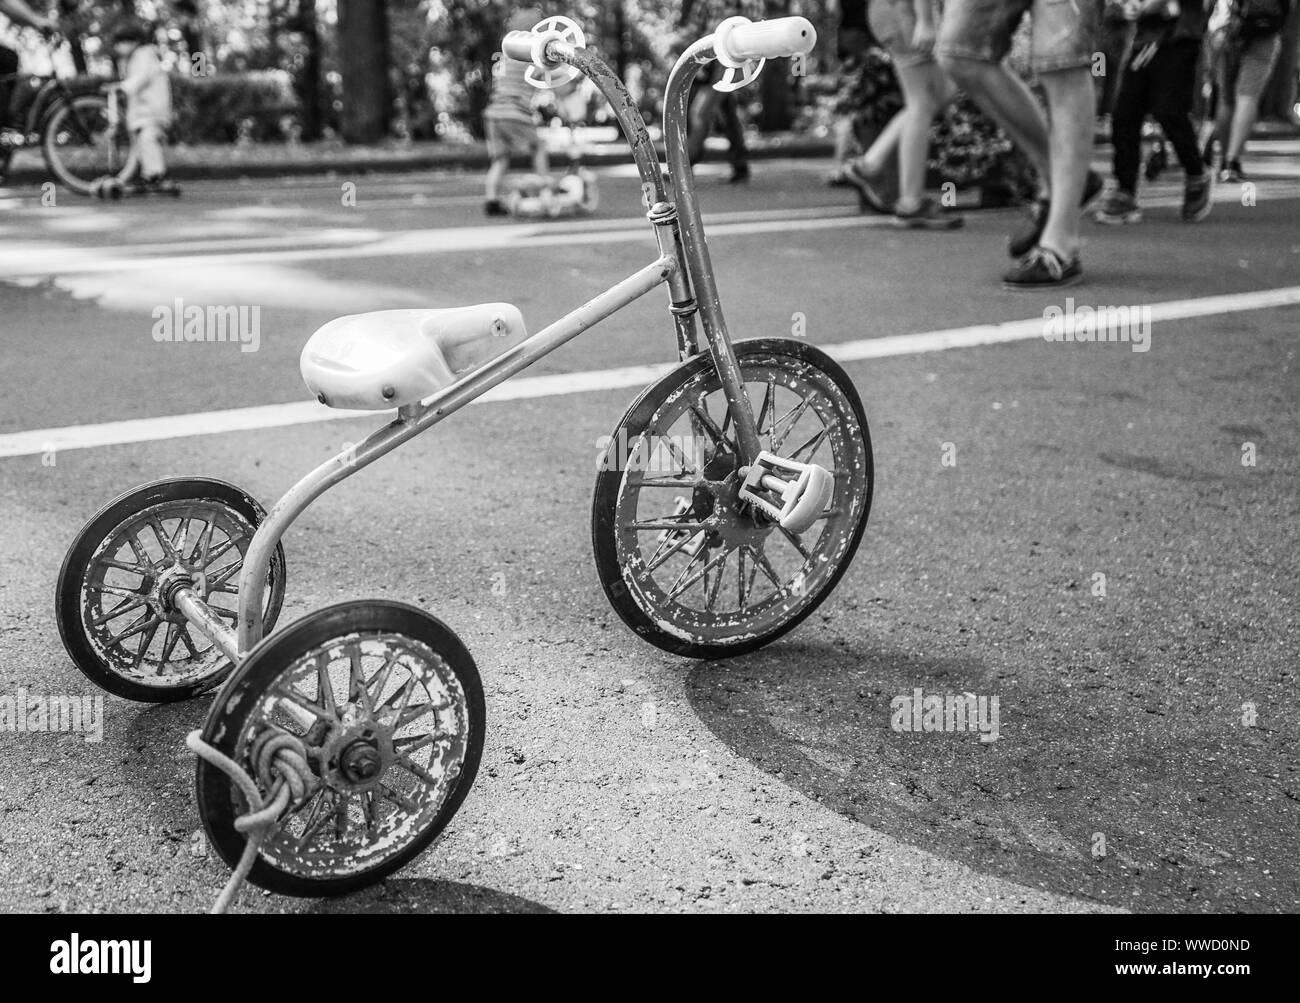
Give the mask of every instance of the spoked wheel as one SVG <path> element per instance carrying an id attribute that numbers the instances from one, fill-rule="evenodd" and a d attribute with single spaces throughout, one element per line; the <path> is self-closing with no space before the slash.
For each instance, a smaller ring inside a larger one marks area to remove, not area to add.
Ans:
<path id="1" fill-rule="evenodd" d="M 644 392 L 624 416 L 600 465 L 593 504 L 593 546 L 600 580 L 615 610 L 634 631 L 659 648 L 691 657 L 722 657 L 754 650 L 792 629 L 825 599 L 849 565 L 864 531 L 872 499 L 873 469 L 868 426 L 858 394 L 842 368 L 816 347 L 784 338 L 737 342 L 735 350 L 765 450 L 801 464 L 819 464 L 833 475 L 833 491 L 821 515 L 803 533 L 793 533 L 739 498 L 741 480 L 734 429 L 717 373 L 707 352 L 687 361 Z"/>
<path id="2" fill-rule="evenodd" d="M 183 700 L 214 687 L 231 671 L 231 661 L 167 602 L 169 593 L 183 583 L 201 595 L 217 616 L 234 627 L 238 617 L 239 577 L 247 549 L 265 512 L 257 502 L 232 484 L 207 478 L 173 478 L 146 484 L 115 499 L 89 521 L 76 538 L 60 570 L 56 596 L 57 619 L 64 645 L 81 671 L 103 689 L 125 698 L 153 703 Z M 279 614 L 286 584 L 283 550 L 278 546 L 268 571 L 263 628 L 269 632 Z"/>
<path id="3" fill-rule="evenodd" d="M 110 121 L 107 96 L 100 94 L 79 94 L 55 106 L 46 118 L 41 131 L 41 150 L 49 170 L 62 184 L 81 194 L 91 194 L 96 181 L 107 177 L 124 180 L 135 170 L 131 158 L 129 137 L 123 127 Z"/>
<path id="4" fill-rule="evenodd" d="M 264 749 L 287 743 L 297 750 L 311 768 L 306 790 L 269 829 L 248 878 L 261 887 L 292 895 L 332 895 L 361 888 L 402 867 L 429 845 L 455 814 L 475 779 L 484 741 L 485 711 L 481 681 L 472 657 L 448 626 L 414 606 L 388 601 L 347 602 L 314 612 L 258 644 L 214 700 L 201 737 L 245 769 L 268 801 L 277 778 L 266 770 Z M 245 797 L 225 772 L 203 759 L 196 775 L 197 800 L 209 839 L 229 865 L 235 868 L 246 843 L 234 822 L 251 809 Z"/>

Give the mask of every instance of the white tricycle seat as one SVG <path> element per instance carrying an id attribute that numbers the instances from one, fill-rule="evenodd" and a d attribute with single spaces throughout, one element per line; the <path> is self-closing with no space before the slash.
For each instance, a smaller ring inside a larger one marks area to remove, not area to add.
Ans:
<path id="1" fill-rule="evenodd" d="M 300 366 L 304 381 L 321 402 L 334 408 L 384 410 L 414 403 L 453 383 L 457 378 L 527 339 L 527 333 L 520 309 L 508 303 L 487 303 L 457 308 L 384 310 L 334 319 L 317 330 L 308 341 L 301 354 Z"/>

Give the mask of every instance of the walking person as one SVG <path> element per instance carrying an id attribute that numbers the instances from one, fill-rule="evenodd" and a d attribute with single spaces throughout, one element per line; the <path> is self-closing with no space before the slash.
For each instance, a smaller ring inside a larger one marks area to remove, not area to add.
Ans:
<path id="1" fill-rule="evenodd" d="M 1142 0 L 1137 9 L 1137 28 L 1131 55 L 1125 68 L 1112 120 L 1113 163 L 1116 185 L 1095 212 L 1095 221 L 1105 224 L 1138 223 L 1142 218 L 1136 195 L 1141 153 L 1142 127 L 1148 113 L 1160 124 L 1166 142 L 1172 146 L 1185 173 L 1182 219 L 1186 222 L 1201 222 L 1212 209 L 1212 174 L 1205 167 L 1191 116 L 1197 81 L 1197 72 L 1208 16 L 1203 0 Z"/>
<path id="2" fill-rule="evenodd" d="M 25 138 L 16 106 L 21 103 L 17 100 L 20 60 L 18 52 L 0 42 L 0 184 L 3 184 L 10 157 L 15 148 L 23 145 Z M 58 26 L 55 20 L 38 14 L 25 0 L 0 0 L 0 14 L 19 26 L 34 28 L 47 37 L 57 32 Z"/>
<path id="3" fill-rule="evenodd" d="M 125 67 L 120 87 L 126 98 L 126 125 L 131 138 L 132 151 L 138 162 L 139 177 L 132 187 L 133 194 L 155 194 L 180 195 L 180 188 L 168 177 L 164 149 L 164 138 L 173 118 L 170 83 L 153 42 L 153 33 L 143 22 L 133 19 L 122 24 L 114 33 L 112 43 L 115 54 Z"/>
<path id="4" fill-rule="evenodd" d="M 549 155 L 538 131 L 534 106 L 537 90 L 527 82 L 526 75 L 530 64 L 509 58 L 498 52 L 494 58 L 489 104 L 484 112 L 487 151 L 490 163 L 485 179 L 484 213 L 489 216 L 503 216 L 509 213 L 502 199 L 502 187 L 513 154 L 529 156 L 535 175 L 546 175 L 549 169 Z M 525 8 L 514 13 L 507 22 L 507 31 L 530 30 L 543 19 L 539 8 Z"/>
<path id="5" fill-rule="evenodd" d="M 1258 116 L 1260 97 L 1272 74 L 1281 51 L 1282 35 L 1291 7 L 1291 0 L 1219 0 L 1210 19 L 1212 59 L 1214 63 L 1217 104 L 1214 132 L 1206 144 L 1205 159 L 1213 167 L 1213 146 L 1216 139 L 1223 149 L 1218 180 L 1238 184 L 1247 179 L 1240 160 Z"/>
<path id="6" fill-rule="evenodd" d="M 736 94 L 716 91 L 712 85 L 721 78 L 722 67 L 715 61 L 707 65 L 698 75 L 693 83 L 689 101 L 687 153 L 690 164 L 698 163 L 704 155 L 705 144 L 715 125 L 720 124 L 728 145 L 728 158 L 731 169 L 730 183 L 748 182 L 751 173 L 743 126 Z M 683 0 L 678 23 L 680 48 L 684 48 L 713 31 L 727 17 L 746 14 L 745 5 L 737 0 Z"/>
<path id="7" fill-rule="evenodd" d="M 845 172 L 846 180 L 858 187 L 868 205 L 892 212 L 896 226 L 917 229 L 954 229 L 964 224 L 961 214 L 946 211 L 925 193 L 930 144 L 930 125 L 953 97 L 956 90 L 935 61 L 934 50 L 941 10 L 935 0 L 873 0 L 868 9 L 868 20 L 873 33 L 890 54 L 904 97 L 904 106 L 862 157 L 850 163 Z M 881 178 L 897 146 L 899 195 L 892 207 L 884 205 L 880 194 Z"/>
<path id="8" fill-rule="evenodd" d="M 1009 238 L 1008 250 L 1017 263 L 1003 275 L 1003 287 L 1021 290 L 1065 286 L 1078 281 L 1082 274 L 1080 255 L 1080 210 L 1103 189 L 1102 177 L 1089 169 L 1093 145 L 1095 95 L 1091 69 L 1098 46 L 1102 0 L 947 0 L 936 49 L 941 66 L 956 84 L 992 115 L 1037 169 L 1043 189 L 1032 206 L 1028 227 Z M 1045 116 L 1026 84 L 1004 64 L 1014 34 L 1026 14 L 1031 18 L 1030 62 L 1046 94 L 1049 114 Z"/>

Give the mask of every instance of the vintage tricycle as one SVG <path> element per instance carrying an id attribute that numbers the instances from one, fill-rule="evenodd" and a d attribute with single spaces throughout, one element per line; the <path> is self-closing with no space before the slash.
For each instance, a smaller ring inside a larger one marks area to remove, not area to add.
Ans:
<path id="1" fill-rule="evenodd" d="M 267 512 L 245 492 L 219 479 L 177 478 L 148 483 L 113 500 L 81 530 L 63 564 L 57 587 L 57 616 L 65 647 L 84 674 L 115 695 L 141 701 L 176 701 L 221 687 L 189 745 L 198 755 L 195 798 L 210 842 L 235 872 L 216 908 L 225 908 L 245 876 L 263 888 L 296 895 L 337 895 L 381 879 L 419 855 L 449 823 L 475 780 L 484 741 L 485 701 L 478 671 L 464 644 L 446 624 L 413 605 L 383 600 L 344 602 L 315 611 L 273 633 L 287 585 L 281 538 L 294 519 L 322 493 L 661 284 L 666 285 L 681 363 L 638 395 L 615 428 L 597 472 L 591 519 L 596 569 L 608 599 L 626 624 L 649 643 L 682 656 L 710 659 L 752 651 L 793 629 L 828 596 L 851 562 L 867 522 L 873 487 L 872 453 L 864 410 L 851 380 L 827 354 L 802 340 L 767 338 L 732 342 L 723 318 L 686 151 L 687 101 L 693 78 L 713 58 L 726 70 L 716 87 L 733 90 L 754 80 L 767 58 L 804 56 L 816 41 L 812 24 L 799 16 L 759 22 L 733 16 L 686 49 L 671 71 L 665 94 L 666 173 L 629 93 L 568 19 L 553 17 L 503 38 L 504 54 L 529 63 L 532 82 L 545 87 L 584 72 L 607 98 L 632 149 L 658 250 L 656 260 L 531 336 L 518 309 L 504 302 L 446 309 L 380 311 L 333 320 L 310 337 L 300 358 L 303 377 L 321 402 L 332 407 L 397 411 L 391 422 L 312 471 Z"/>

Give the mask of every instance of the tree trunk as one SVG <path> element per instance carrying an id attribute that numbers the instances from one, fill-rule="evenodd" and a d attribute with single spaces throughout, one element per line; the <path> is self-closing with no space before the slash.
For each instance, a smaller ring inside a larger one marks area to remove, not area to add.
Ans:
<path id="1" fill-rule="evenodd" d="M 628 66 L 628 30 L 626 20 L 625 0 L 615 0 L 613 12 L 613 20 L 616 38 L 616 73 L 620 80 L 625 80 Z"/>
<path id="2" fill-rule="evenodd" d="M 302 139 L 308 141 L 319 139 L 322 133 L 321 82 L 322 59 L 321 44 L 316 8 L 316 0 L 299 0 L 297 21 L 295 27 L 302 36 L 306 54 L 297 82 L 298 91 L 301 108 Z"/>
<path id="3" fill-rule="evenodd" d="M 1261 97 L 1261 116 L 1289 120 L 1293 117 L 1293 107 L 1297 100 L 1296 84 L 1298 59 L 1300 59 L 1300 4 L 1293 4 L 1289 19 L 1282 33 L 1282 49 L 1273 74 Z"/>
<path id="4" fill-rule="evenodd" d="M 343 139 L 350 143 L 369 143 L 377 141 L 387 134 L 390 104 L 388 24 L 386 0 L 338 0 L 338 50 L 342 87 L 341 131 Z"/>
<path id="5" fill-rule="evenodd" d="M 67 40 L 76 73 L 80 76 L 88 75 L 88 67 L 86 59 L 80 30 L 73 18 L 76 13 L 77 0 L 59 0 L 58 10 L 60 15 L 61 30 Z"/>

